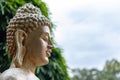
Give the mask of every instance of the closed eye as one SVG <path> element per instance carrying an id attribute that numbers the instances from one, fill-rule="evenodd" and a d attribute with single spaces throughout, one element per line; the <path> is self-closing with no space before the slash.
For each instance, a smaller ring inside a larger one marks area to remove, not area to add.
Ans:
<path id="1" fill-rule="evenodd" d="M 43 40 L 44 39 L 47 43 L 48 41 L 48 36 L 44 36 Z"/>
<path id="2" fill-rule="evenodd" d="M 43 33 L 41 36 L 42 39 L 47 42 L 49 41 L 49 35 L 47 33 Z"/>

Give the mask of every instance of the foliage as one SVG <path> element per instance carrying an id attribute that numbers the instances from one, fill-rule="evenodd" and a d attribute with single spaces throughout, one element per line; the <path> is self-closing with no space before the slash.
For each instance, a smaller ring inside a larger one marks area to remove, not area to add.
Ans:
<path id="1" fill-rule="evenodd" d="M 52 54 L 50 58 L 50 62 L 47 66 L 41 67 L 38 68 L 37 71 L 36 75 L 41 78 L 42 78 L 41 80 L 65 80 L 69 80 L 68 74 L 67 73 L 65 67 L 67 67 L 65 63 L 65 61 L 62 56 L 61 54 L 61 50 L 58 48 L 54 48 L 52 52 Z M 44 75 L 48 76 L 47 77 L 47 78 L 44 77 Z M 42 72 L 40 75 L 39 71 L 39 69 L 41 73 Z M 46 75 L 47 72 L 49 75 Z M 62 64 L 62 68 L 61 66 Z M 43 78 L 44 78 L 46 79 L 44 79 Z"/>
<path id="2" fill-rule="evenodd" d="M 10 65 L 11 60 L 10 59 L 7 52 L 6 43 L 6 28 L 7 24 L 11 18 L 15 15 L 15 13 L 18 8 L 26 3 L 31 3 L 38 7 L 41 11 L 44 16 L 45 16 L 51 21 L 50 17 L 48 16 L 50 16 L 50 12 L 49 12 L 48 8 L 44 2 L 40 0 L 0 0 L 0 72 L 2 72 L 7 69 Z M 42 80 L 70 80 L 69 76 L 67 72 L 67 68 L 66 63 L 64 59 L 61 54 L 62 54 L 61 49 L 59 48 L 54 48 L 52 52 L 52 54 L 50 58 L 50 62 L 47 66 L 39 67 L 36 69 L 36 75 Z M 51 31 L 52 33 L 52 30 L 54 26 L 55 25 L 51 22 L 52 27 Z M 53 37 L 52 40 L 55 45 Z"/>
<path id="3" fill-rule="evenodd" d="M 73 71 L 74 77 L 73 75 L 72 80 L 120 80 L 120 62 L 116 61 L 118 60 L 113 59 L 110 61 L 106 61 L 106 63 L 103 70 L 99 71 L 101 70 L 93 69 L 88 70 L 90 69 L 73 69 Z"/>

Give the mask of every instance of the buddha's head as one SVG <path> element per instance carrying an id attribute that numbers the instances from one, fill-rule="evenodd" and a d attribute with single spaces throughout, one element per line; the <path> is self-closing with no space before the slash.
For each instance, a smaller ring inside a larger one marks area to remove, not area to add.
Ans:
<path id="1" fill-rule="evenodd" d="M 51 51 L 53 47 L 53 46 L 50 39 L 50 23 L 48 19 L 41 14 L 40 10 L 36 7 L 29 3 L 28 3 L 18 9 L 15 16 L 11 19 L 8 25 L 6 35 L 7 33 L 7 43 L 8 49 L 10 56 L 11 57 L 13 62 L 16 67 L 22 66 L 23 61 L 26 59 L 30 60 L 34 65 L 39 66 L 48 64 L 49 61 L 48 58 L 50 55 Z"/>

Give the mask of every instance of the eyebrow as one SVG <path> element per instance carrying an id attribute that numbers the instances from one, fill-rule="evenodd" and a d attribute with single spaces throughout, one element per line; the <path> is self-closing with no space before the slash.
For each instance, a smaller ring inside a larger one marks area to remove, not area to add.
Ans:
<path id="1" fill-rule="evenodd" d="M 43 34 L 50 36 L 48 32 L 43 32 Z"/>
<path id="2" fill-rule="evenodd" d="M 51 38 L 51 37 L 49 33 L 47 32 L 43 32 L 43 34 L 47 35 L 50 40 Z"/>

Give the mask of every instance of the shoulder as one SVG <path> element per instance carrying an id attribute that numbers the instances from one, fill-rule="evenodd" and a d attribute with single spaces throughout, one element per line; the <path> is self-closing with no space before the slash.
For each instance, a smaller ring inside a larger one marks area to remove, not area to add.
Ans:
<path id="1" fill-rule="evenodd" d="M 12 69 L 12 68 L 5 71 L 0 75 L 0 80 L 18 80 L 18 77 L 20 77 L 21 76 L 22 77 L 20 74 L 20 71 L 18 69 Z M 19 79 L 19 80 L 22 80 L 22 79 Z M 24 80 L 24 79 L 23 80 Z"/>
<path id="2" fill-rule="evenodd" d="M 0 75 L 0 80 L 16 80 L 14 76 L 12 75 L 12 71 L 13 70 L 9 69 L 5 71 Z"/>
<path id="3" fill-rule="evenodd" d="M 0 74 L 0 80 L 17 80 L 15 77 L 11 76 L 1 76 Z"/>
<path id="4" fill-rule="evenodd" d="M 26 73 L 22 70 L 18 68 L 11 68 L 3 72 L 0 76 L 0 80 L 40 80 L 32 73 Z"/>

